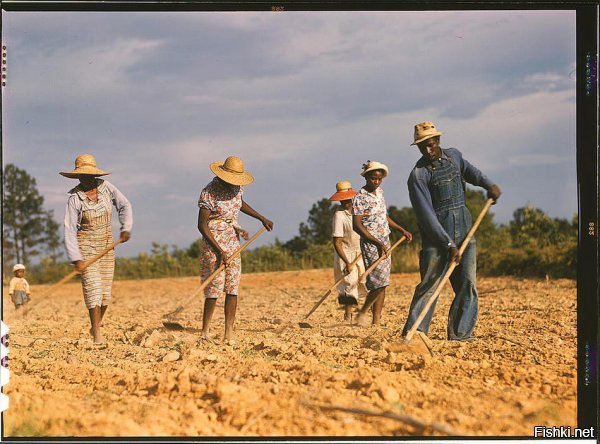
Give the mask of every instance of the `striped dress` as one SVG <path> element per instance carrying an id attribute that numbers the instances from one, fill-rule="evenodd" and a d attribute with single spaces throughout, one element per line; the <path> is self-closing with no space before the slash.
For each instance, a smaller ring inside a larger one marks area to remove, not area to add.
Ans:
<path id="1" fill-rule="evenodd" d="M 112 228 L 112 204 L 109 193 L 101 192 L 102 183 L 98 188 L 98 201 L 94 203 L 82 190 L 77 191 L 83 202 L 83 209 L 81 217 L 80 228 L 77 234 L 77 238 L 80 250 L 85 261 L 92 259 L 113 243 Z M 97 261 L 86 268 L 81 276 L 85 303 L 87 308 L 91 309 L 98 305 L 108 305 L 111 298 L 111 289 L 113 280 L 115 255 L 113 249 Z"/>
<path id="2" fill-rule="evenodd" d="M 71 197 L 67 206 L 67 212 L 65 218 L 65 242 L 67 246 L 67 255 L 71 261 L 83 260 L 88 261 L 99 254 L 113 243 L 112 228 L 112 207 L 114 203 L 119 212 L 119 219 L 122 223 L 121 231 L 130 231 L 132 223 L 131 206 L 125 197 L 109 182 L 99 179 L 97 187 L 98 201 L 92 201 L 79 186 L 70 191 Z M 101 258 L 86 268 L 81 276 L 85 304 L 88 309 L 109 304 L 111 293 L 114 270 L 115 256 L 114 250 L 110 250 Z"/>

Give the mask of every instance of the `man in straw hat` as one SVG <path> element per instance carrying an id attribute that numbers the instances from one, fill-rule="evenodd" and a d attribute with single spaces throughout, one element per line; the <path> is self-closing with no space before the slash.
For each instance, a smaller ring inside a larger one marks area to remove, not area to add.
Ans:
<path id="1" fill-rule="evenodd" d="M 431 121 L 415 124 L 414 141 L 411 145 L 417 145 L 422 155 L 411 172 L 408 181 L 409 196 L 416 215 L 422 238 L 422 249 L 420 253 L 420 265 L 421 283 L 416 287 L 403 333 L 405 336 L 415 322 L 418 316 L 430 296 L 436 289 L 449 264 L 453 261 L 460 263 L 452 273 L 450 280 L 455 296 L 450 309 L 447 328 L 448 340 L 469 340 L 475 327 L 478 314 L 478 299 L 476 287 L 476 255 L 475 238 L 471 239 L 461 258 L 458 249 L 472 226 L 471 215 L 465 205 L 465 182 L 485 188 L 489 197 L 496 201 L 501 195 L 500 188 L 475 167 L 462 157 L 461 152 L 454 148 L 440 149 L 440 133 Z M 434 303 L 417 329 L 427 335 L 435 306 Z"/>
<path id="2" fill-rule="evenodd" d="M 332 232 L 334 251 L 334 278 L 336 282 L 343 278 L 338 287 L 338 301 L 344 308 L 344 320 L 352 320 L 352 307 L 358 305 L 359 297 L 365 297 L 367 293 L 364 279 L 359 282 L 359 277 L 365 271 L 362 259 L 353 264 L 357 257 L 361 255 L 360 246 L 360 236 L 353 230 L 352 219 L 352 198 L 357 194 L 347 180 L 336 183 L 336 192 L 330 197 L 329 201 L 339 201 L 340 205 L 334 213 L 332 220 Z"/>
<path id="3" fill-rule="evenodd" d="M 241 272 L 241 259 L 239 255 L 230 261 L 229 257 L 240 248 L 239 234 L 248 239 L 248 233 L 240 227 L 237 221 L 240 211 L 260 221 L 269 232 L 273 229 L 273 223 L 249 206 L 243 199 L 244 186 L 254 181 L 253 176 L 245 170 L 244 163 L 239 157 L 230 156 L 223 162 L 213 162 L 209 167 L 216 177 L 202 190 L 198 202 L 199 209 L 198 228 L 204 239 L 201 255 L 201 279 L 205 281 L 222 263 L 226 267 L 204 290 L 205 298 L 201 339 L 209 340 L 209 328 L 219 294 L 226 294 L 224 307 L 225 315 L 225 342 L 232 342 L 234 321 L 237 307 L 237 298 Z"/>
<path id="4" fill-rule="evenodd" d="M 113 243 L 112 230 L 112 205 L 117 208 L 120 225 L 120 238 L 123 243 L 129 240 L 133 221 L 131 205 L 124 195 L 111 183 L 97 177 L 112 174 L 97 168 L 96 159 L 91 154 L 83 154 L 76 158 L 74 171 L 59 173 L 63 176 L 79 180 L 79 184 L 68 192 L 69 196 L 66 208 L 64 223 L 64 238 L 68 259 L 75 264 L 76 269 L 82 272 L 81 279 L 85 303 L 88 310 L 91 324 L 90 332 L 96 345 L 104 344 L 106 340 L 100 330 L 101 322 L 110 301 L 115 261 L 114 250 L 111 250 L 98 260 L 83 270 L 85 262 L 99 254 Z"/>
<path id="5" fill-rule="evenodd" d="M 379 324 L 385 298 L 385 288 L 390 285 L 391 256 L 388 252 L 391 246 L 389 238 L 390 227 L 401 232 L 408 240 L 412 242 L 412 235 L 389 217 L 381 185 L 382 181 L 388 174 L 388 167 L 382 163 L 368 160 L 363 166 L 361 174 L 365 179 L 366 183 L 359 191 L 353 199 L 353 228 L 361 237 L 360 243 L 363 260 L 366 270 L 382 256 L 386 257 L 371 271 L 366 280 L 366 287 L 369 292 L 363 306 L 360 310 L 357 317 L 357 324 L 363 326 L 367 324 L 366 311 L 372 306 L 372 324 Z"/>

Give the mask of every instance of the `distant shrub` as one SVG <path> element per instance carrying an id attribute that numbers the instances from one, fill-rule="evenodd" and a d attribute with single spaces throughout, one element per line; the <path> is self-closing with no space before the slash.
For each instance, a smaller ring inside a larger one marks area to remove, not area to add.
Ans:
<path id="1" fill-rule="evenodd" d="M 541 278 L 547 276 L 555 278 L 576 278 L 577 242 L 569 241 L 561 244 L 542 247 L 530 244 L 520 248 L 507 247 L 496 249 L 487 249 L 478 253 L 478 270 L 485 275 L 509 275 L 523 277 L 536 277 Z"/>

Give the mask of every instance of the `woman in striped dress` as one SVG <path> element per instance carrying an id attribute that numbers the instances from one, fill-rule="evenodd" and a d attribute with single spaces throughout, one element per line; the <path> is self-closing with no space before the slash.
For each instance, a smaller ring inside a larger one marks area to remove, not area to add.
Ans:
<path id="1" fill-rule="evenodd" d="M 101 258 L 84 269 L 85 263 L 100 253 L 113 243 L 112 230 L 112 205 L 116 207 L 121 226 L 119 239 L 123 242 L 129 241 L 132 224 L 132 211 L 130 203 L 120 191 L 109 182 L 97 177 L 110 174 L 97 168 L 95 158 L 89 154 L 84 154 L 77 157 L 74 171 L 59 173 L 63 176 L 80 180 L 79 184 L 68 192 L 69 196 L 64 220 L 65 242 L 68 258 L 81 273 L 84 300 L 89 313 L 91 325 L 90 331 L 96 344 L 105 344 L 106 340 L 100 330 L 101 321 L 110 302 L 115 260 L 114 250 L 109 251 Z"/>

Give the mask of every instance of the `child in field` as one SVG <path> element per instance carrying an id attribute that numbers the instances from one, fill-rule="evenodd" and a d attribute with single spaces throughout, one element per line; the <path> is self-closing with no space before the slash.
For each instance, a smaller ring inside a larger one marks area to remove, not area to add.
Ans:
<path id="1" fill-rule="evenodd" d="M 9 294 L 17 310 L 23 305 L 30 300 L 30 289 L 29 285 L 27 281 L 24 277 L 25 273 L 25 266 L 22 264 L 16 264 L 13 268 L 14 277 L 10 280 L 9 287 Z"/>
<path id="2" fill-rule="evenodd" d="M 365 269 L 367 269 L 382 256 L 385 257 L 367 277 L 366 282 L 366 287 L 369 292 L 363 306 L 360 310 L 357 317 L 357 325 L 367 325 L 366 312 L 372 305 L 372 324 L 379 324 L 385 297 L 385 288 L 390 285 L 391 255 L 387 252 L 391 246 L 389 236 L 391 232 L 390 227 L 401 232 L 410 243 L 412 235 L 388 216 L 383 191 L 380 186 L 383 180 L 388 174 L 388 169 L 386 165 L 373 161 L 367 161 L 361 174 L 365 178 L 366 183 L 353 199 L 353 205 L 352 209 L 354 230 L 361 236 L 360 243 Z"/>
<path id="3" fill-rule="evenodd" d="M 359 282 L 359 277 L 365 272 L 363 260 L 358 260 L 355 265 L 351 264 L 361 255 L 360 244 L 360 237 L 352 228 L 352 199 L 357 193 L 352 188 L 350 182 L 346 181 L 336 183 L 336 193 L 330 197 L 330 201 L 339 201 L 340 205 L 335 212 L 332 219 L 332 233 L 334 249 L 334 278 L 336 282 L 343 278 L 337 287 L 339 304 L 344 305 L 344 320 L 352 320 L 352 307 L 357 306 L 360 297 L 365 298 L 367 293 L 364 279 Z"/>

